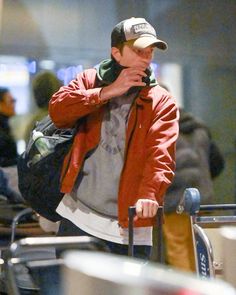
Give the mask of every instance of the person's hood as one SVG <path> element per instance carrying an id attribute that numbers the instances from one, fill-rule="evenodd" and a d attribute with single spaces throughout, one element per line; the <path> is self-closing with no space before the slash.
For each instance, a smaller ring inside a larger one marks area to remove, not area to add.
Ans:
<path id="1" fill-rule="evenodd" d="M 124 67 L 119 64 L 113 59 L 106 59 L 96 66 L 95 67 L 96 71 L 97 69 L 97 74 L 98 78 L 103 84 L 108 85 L 114 82 L 117 78 L 122 70 L 126 68 Z M 150 82 L 149 86 L 151 86 L 152 87 L 157 85 L 158 84 L 156 80 L 155 76 L 151 68 L 147 69 L 150 71 Z"/>
<path id="2" fill-rule="evenodd" d="M 202 128 L 203 129 L 204 129 L 210 134 L 209 130 L 205 124 L 198 118 L 195 117 L 189 112 L 184 111 L 186 110 L 180 109 L 180 114 L 179 127 L 180 133 L 187 134 L 191 133 L 192 132 L 196 129 Z"/>

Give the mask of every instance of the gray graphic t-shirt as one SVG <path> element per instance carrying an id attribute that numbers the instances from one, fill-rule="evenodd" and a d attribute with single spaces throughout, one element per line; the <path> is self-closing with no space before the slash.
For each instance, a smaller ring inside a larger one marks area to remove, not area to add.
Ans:
<path id="1" fill-rule="evenodd" d="M 120 176 L 124 162 L 124 158 L 127 122 L 128 121 L 129 111 L 135 95 L 128 96 L 124 95 L 122 96 L 111 99 L 107 105 L 102 124 L 101 133 L 101 139 L 99 145 L 89 158 L 86 159 L 81 173 L 71 195 L 75 201 L 77 198 L 85 205 L 96 212 L 108 216 L 112 218 L 116 218 L 118 214 L 117 209 L 117 200 Z"/>

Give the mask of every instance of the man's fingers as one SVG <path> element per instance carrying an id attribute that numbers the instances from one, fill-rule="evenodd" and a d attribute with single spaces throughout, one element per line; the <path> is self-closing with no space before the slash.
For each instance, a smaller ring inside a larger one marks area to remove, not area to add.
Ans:
<path id="1" fill-rule="evenodd" d="M 147 218 L 151 216 L 150 213 L 150 205 L 146 203 L 143 203 L 143 212 L 142 210 L 143 214 L 142 218 Z"/>
<path id="2" fill-rule="evenodd" d="M 150 218 L 155 216 L 157 212 L 158 208 L 158 202 L 146 199 L 140 199 L 136 204 L 136 212 L 137 218 Z"/>
<path id="3" fill-rule="evenodd" d="M 142 78 L 147 76 L 145 72 L 141 70 L 135 69 L 126 69 L 122 71 L 119 77 L 119 78 L 123 80 L 124 79 L 126 81 L 140 81 L 138 82 L 142 81 Z"/>
<path id="4" fill-rule="evenodd" d="M 146 77 L 147 75 L 143 69 L 139 68 L 128 68 L 126 69 L 125 69 L 121 72 L 124 72 L 122 73 L 129 76 L 132 75 L 138 75 L 142 77 Z"/>
<path id="5" fill-rule="evenodd" d="M 143 209 L 142 202 L 137 202 L 136 205 L 136 216 L 141 218 L 143 214 Z"/>
<path id="6" fill-rule="evenodd" d="M 157 214 L 158 208 L 158 204 L 156 205 L 157 204 L 152 204 L 151 208 L 151 212 L 152 216 L 155 216 Z"/>
<path id="7" fill-rule="evenodd" d="M 103 101 L 104 100 L 108 99 L 122 95 L 128 91 L 131 87 L 145 87 L 146 83 L 142 81 L 142 78 L 147 76 L 143 69 L 139 68 L 127 68 L 122 70 L 118 77 L 113 83 L 108 86 L 104 87 L 103 91 L 101 93 Z"/>

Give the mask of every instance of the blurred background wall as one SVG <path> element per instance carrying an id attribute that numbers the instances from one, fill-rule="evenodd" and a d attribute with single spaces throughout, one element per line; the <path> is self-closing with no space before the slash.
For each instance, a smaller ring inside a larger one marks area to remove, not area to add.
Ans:
<path id="1" fill-rule="evenodd" d="M 35 108 L 32 98 L 31 89 L 31 81 L 35 74 L 41 70 L 48 69 L 54 71 L 63 82 L 67 83 L 82 69 L 93 66 L 103 59 L 109 57 L 110 52 L 110 32 L 114 25 L 123 19 L 133 16 L 143 16 L 156 27 L 158 35 L 169 43 L 169 49 L 166 53 L 158 52 L 155 57 L 154 65 L 157 78 L 166 84 L 182 106 L 204 120 L 210 128 L 214 138 L 224 154 L 226 161 L 226 169 L 215 182 L 216 196 L 216 202 L 236 202 L 236 105 L 235 101 L 236 85 L 235 81 L 236 73 L 236 0 L 102 0 L 42 0 L 38 1 L 26 0 L 0 0 L 0 85 L 9 85 L 17 100 L 17 115 L 12 122 L 16 139 L 21 143 L 24 127 L 28 116 Z M 19 150 L 24 148 L 19 143 Z"/>

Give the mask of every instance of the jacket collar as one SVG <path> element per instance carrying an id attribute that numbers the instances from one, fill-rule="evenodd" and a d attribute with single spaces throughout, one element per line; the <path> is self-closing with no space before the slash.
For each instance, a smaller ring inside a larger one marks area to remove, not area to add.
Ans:
<path id="1" fill-rule="evenodd" d="M 139 104 L 143 104 L 143 102 L 151 102 L 153 99 L 152 91 L 152 87 L 144 87 L 140 92 L 136 101 L 138 105 Z"/>

